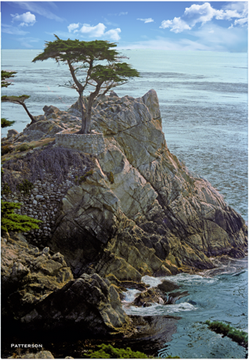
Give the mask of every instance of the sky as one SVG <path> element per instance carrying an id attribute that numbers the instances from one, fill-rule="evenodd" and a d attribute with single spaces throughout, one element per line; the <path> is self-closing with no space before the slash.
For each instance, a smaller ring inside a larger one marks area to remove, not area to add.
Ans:
<path id="1" fill-rule="evenodd" d="M 214 51 L 247 52 L 248 38 L 248 1 L 242 1 L 193 1 L 189 2 L 181 1 L 36 1 L 1 1 L 2 49 L 43 49 L 46 41 L 54 41 L 54 33 L 62 39 L 77 39 L 87 41 L 98 39 L 117 43 L 117 49 L 131 49 L 140 48 L 193 51 Z"/>

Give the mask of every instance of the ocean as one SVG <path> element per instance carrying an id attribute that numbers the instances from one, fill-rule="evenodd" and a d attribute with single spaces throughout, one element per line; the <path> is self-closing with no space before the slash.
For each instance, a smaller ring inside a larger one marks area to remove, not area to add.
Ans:
<path id="1" fill-rule="evenodd" d="M 223 195 L 226 202 L 242 215 L 243 219 L 248 220 L 248 61 L 246 53 L 193 52 L 138 49 L 119 51 L 127 57 L 126 61 L 139 71 L 141 76 L 113 90 L 120 96 L 129 95 L 136 98 L 143 96 L 149 89 L 155 89 L 159 99 L 163 130 L 169 150 L 183 162 L 191 172 L 206 179 Z M 238 264 L 232 263 L 225 272 L 219 275 L 209 274 L 202 274 L 197 277 L 193 275 L 175 276 L 174 280 L 188 288 L 192 300 L 197 305 L 192 305 L 184 298 L 180 299 L 174 312 L 182 317 L 178 322 L 177 331 L 171 342 L 158 353 L 160 357 L 170 354 L 184 358 L 241 358 L 245 356 L 245 350 L 230 340 L 207 330 L 202 320 L 217 320 L 224 321 L 240 329 L 247 330 L 247 260 L 239 260 Z M 52 59 L 42 62 L 32 63 L 32 59 L 43 50 L 2 50 L 2 70 L 18 71 L 12 81 L 13 85 L 2 89 L 2 95 L 31 95 L 25 104 L 33 115 L 43 114 L 43 106 L 52 104 L 62 110 L 69 108 L 77 99 L 77 92 L 62 86 L 71 78 L 66 65 L 58 65 Z M 3 102 L 0 116 L 17 122 L 11 127 L 20 132 L 30 122 L 22 106 Z M 166 310 L 156 306 L 150 310 L 160 314 Z M 1 131 L 4 137 L 10 128 L 6 128 Z M 223 306 L 227 302 L 227 307 Z"/>

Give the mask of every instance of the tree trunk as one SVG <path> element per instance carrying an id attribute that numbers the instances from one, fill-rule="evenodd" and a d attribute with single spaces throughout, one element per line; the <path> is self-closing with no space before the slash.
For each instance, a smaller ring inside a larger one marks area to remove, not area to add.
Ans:
<path id="1" fill-rule="evenodd" d="M 31 124 L 35 123 L 36 121 L 27 108 L 24 102 L 19 102 L 19 104 L 21 104 L 27 113 L 31 120 Z"/>
<path id="2" fill-rule="evenodd" d="M 84 108 L 84 106 L 82 94 L 80 94 L 79 99 L 80 107 L 81 107 L 82 123 L 81 128 L 79 132 L 76 133 L 80 134 L 84 134 L 88 133 L 86 131 L 86 112 Z"/>

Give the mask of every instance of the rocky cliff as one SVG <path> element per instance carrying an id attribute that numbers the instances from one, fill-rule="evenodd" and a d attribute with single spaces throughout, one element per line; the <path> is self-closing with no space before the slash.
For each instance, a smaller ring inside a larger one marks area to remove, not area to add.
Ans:
<path id="1" fill-rule="evenodd" d="M 192 175 L 185 166 L 169 151 L 162 131 L 160 110 L 157 95 L 153 89 L 141 98 L 135 99 L 128 96 L 120 98 L 114 93 L 99 100 L 94 109 L 92 133 L 94 139 L 95 134 L 103 134 L 105 146 L 101 146 L 101 152 L 97 155 L 92 156 L 89 174 L 80 182 L 76 183 L 72 181 L 59 199 L 60 205 L 54 213 L 54 224 L 49 235 L 45 241 L 53 251 L 61 251 L 76 277 L 84 272 L 91 273 L 96 272 L 103 276 L 114 274 L 120 280 L 140 280 L 141 275 L 166 275 L 193 268 L 198 269 L 213 267 L 212 257 L 224 254 L 231 256 L 243 256 L 247 246 L 247 229 L 242 217 L 226 204 L 221 195 L 206 180 Z M 14 139 L 15 143 L 52 137 L 62 130 L 64 135 L 70 130 L 80 128 L 80 113 L 76 102 L 67 112 L 62 112 L 52 106 L 44 108 L 46 115 L 38 117 L 37 123 L 30 125 Z M 50 152 L 61 150 L 56 143 Z M 72 141 L 69 149 L 73 150 Z"/>
<path id="2" fill-rule="evenodd" d="M 10 190 L 3 193 L 4 200 L 21 201 L 23 205 L 20 211 L 29 215 L 35 213 L 37 218 L 43 219 L 44 223 L 39 231 L 34 231 L 26 236 L 29 242 L 39 248 L 49 247 L 52 254 L 60 253 L 65 263 L 51 257 L 46 264 L 53 267 L 55 289 L 44 293 L 45 297 L 33 312 L 26 311 L 23 322 L 33 321 L 38 322 L 46 315 L 45 327 L 52 325 L 55 314 L 68 326 L 74 317 L 81 319 L 80 312 L 88 313 L 88 307 L 79 311 L 78 304 L 81 297 L 74 300 L 75 311 L 67 313 L 61 308 L 58 299 L 79 290 L 79 294 L 87 293 L 88 283 L 97 282 L 100 295 L 96 304 L 97 322 L 102 324 L 101 330 L 109 331 L 125 324 L 129 328 L 129 319 L 120 311 L 116 302 L 112 305 L 110 301 L 110 291 L 115 295 L 116 290 L 111 286 L 130 281 L 140 282 L 142 275 L 162 276 L 214 267 L 213 258 L 218 256 L 243 257 L 247 250 L 247 228 L 242 217 L 226 204 L 223 198 L 209 182 L 193 174 L 169 151 L 162 131 L 160 110 L 156 92 L 151 90 L 138 100 L 128 96 L 120 98 L 114 93 L 99 99 L 93 110 L 93 123 L 91 135 L 84 136 L 76 135 L 75 148 L 73 132 L 80 128 L 80 118 L 79 103 L 74 104 L 68 111 L 62 111 L 52 106 L 45 106 L 44 115 L 36 117 L 37 122 L 28 126 L 19 134 L 11 132 L 2 144 L 12 149 L 4 157 L 4 167 L 3 183 L 8 185 Z M 26 179 L 33 184 L 27 192 L 21 190 L 17 183 Z M 72 273 L 66 283 L 58 280 L 57 272 L 66 274 L 70 267 Z M 27 277 L 29 269 L 23 264 L 18 263 L 15 271 Z M 92 153 L 89 139 L 92 135 L 95 146 Z M 54 304 L 53 311 L 48 309 L 50 301 Z M 109 315 L 113 320 L 109 324 Z M 67 143 L 67 133 L 70 139 Z M 60 143 L 60 136 L 64 137 Z"/>

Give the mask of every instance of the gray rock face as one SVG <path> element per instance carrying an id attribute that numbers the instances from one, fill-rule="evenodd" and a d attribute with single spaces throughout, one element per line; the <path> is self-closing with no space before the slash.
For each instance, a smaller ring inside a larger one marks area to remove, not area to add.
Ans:
<path id="1" fill-rule="evenodd" d="M 225 254 L 233 254 L 236 247 L 243 255 L 247 242 L 247 229 L 241 216 L 227 206 L 222 197 L 208 182 L 191 174 L 168 149 L 161 127 L 160 109 L 156 92 L 151 90 L 141 98 L 135 99 L 127 96 L 122 98 L 108 97 L 96 106 L 93 113 L 93 130 L 104 133 L 106 148 L 97 158 L 94 172 L 82 186 L 73 188 L 68 192 L 63 200 L 62 215 L 50 243 L 65 254 L 74 271 L 96 271 L 104 276 L 113 271 L 120 280 L 132 279 L 137 280 L 144 274 L 164 275 L 194 268 L 209 268 L 214 266 L 210 257 Z M 96 245 L 90 256 L 86 248 L 91 242 Z M 74 253 L 69 253 L 69 246 L 74 243 Z M 92 264 L 92 269 L 88 268 L 87 256 Z"/>
<path id="2" fill-rule="evenodd" d="M 227 205 L 222 197 L 206 180 L 196 177 L 168 150 L 162 129 L 159 104 L 156 92 L 152 90 L 137 100 L 128 96 L 121 98 L 113 94 L 99 98 L 94 107 L 92 116 L 93 124 L 92 133 L 102 133 L 104 137 L 104 146 L 102 152 L 95 156 L 89 176 L 80 183 L 73 183 L 58 201 L 59 207 L 56 213 L 53 225 L 48 232 L 49 236 L 47 243 L 53 251 L 61 252 L 77 278 L 85 271 L 89 274 L 96 273 L 103 277 L 113 274 L 120 280 L 129 280 L 140 281 L 141 275 L 168 275 L 183 271 L 215 267 L 211 257 L 223 255 L 243 256 L 247 248 L 247 228 L 242 217 Z M 80 125 L 79 103 L 75 103 L 69 110 L 63 112 L 52 106 L 44 107 L 45 115 L 33 125 L 29 126 L 18 139 L 32 131 L 43 131 L 44 137 L 50 137 L 61 129 L 77 131 Z M 36 193 L 33 201 L 44 194 Z"/>
<path id="3" fill-rule="evenodd" d="M 41 329 L 50 331 L 54 329 L 61 330 L 67 328 L 67 332 L 71 329 L 77 330 L 86 335 L 106 335 L 112 332 L 120 333 L 125 333 L 131 330 L 131 322 L 129 318 L 122 309 L 119 296 L 114 286 L 110 284 L 108 280 L 104 281 L 99 275 L 95 274 L 91 275 L 84 274 L 77 279 L 70 281 L 62 288 L 52 294 L 35 306 L 35 308 L 21 319 L 22 323 L 29 329 Z"/>

